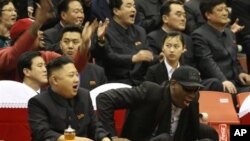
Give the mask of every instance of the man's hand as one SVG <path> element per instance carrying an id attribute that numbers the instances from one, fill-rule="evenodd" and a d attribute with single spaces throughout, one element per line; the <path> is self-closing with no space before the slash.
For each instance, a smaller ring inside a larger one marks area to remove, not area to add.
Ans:
<path id="1" fill-rule="evenodd" d="M 27 8 L 28 16 L 29 18 L 34 19 L 33 15 L 34 11 L 34 8 L 32 6 L 28 6 Z"/>
<path id="2" fill-rule="evenodd" d="M 250 85 L 250 75 L 245 73 L 240 73 L 239 76 L 239 78 L 243 85 Z"/>
<path id="3" fill-rule="evenodd" d="M 87 53 L 90 46 L 91 36 L 92 38 L 93 33 L 97 30 L 98 24 L 97 20 L 95 19 L 91 24 L 88 22 L 85 23 L 82 33 L 82 47 L 80 49 L 81 52 L 85 52 Z"/>
<path id="4" fill-rule="evenodd" d="M 37 22 L 41 24 L 44 24 L 47 20 L 55 17 L 54 8 L 52 3 L 51 0 L 41 0 L 39 5 L 37 2 L 36 4 L 37 6 L 35 18 L 35 22 Z"/>
<path id="5" fill-rule="evenodd" d="M 132 60 L 133 63 L 138 63 L 144 61 L 151 62 L 153 59 L 153 55 L 151 51 L 145 50 L 140 50 L 137 54 L 133 55 Z"/>
<path id="6" fill-rule="evenodd" d="M 237 92 L 237 90 L 234 84 L 230 81 L 224 81 L 222 82 L 223 88 L 223 89 L 226 93 L 226 91 L 232 94 L 236 94 Z"/>
<path id="7" fill-rule="evenodd" d="M 233 33 L 235 33 L 239 32 L 243 29 L 244 29 L 245 26 L 243 26 L 239 25 L 239 19 L 237 18 L 233 24 L 232 24 L 230 28 Z"/>
<path id="8" fill-rule="evenodd" d="M 92 141 L 94 140 L 84 137 L 75 137 L 74 141 Z"/>
<path id="9" fill-rule="evenodd" d="M 104 40 L 104 36 L 109 23 L 109 19 L 107 17 L 104 22 L 104 24 L 101 20 L 99 23 L 99 25 L 97 31 L 97 35 L 98 39 Z"/>

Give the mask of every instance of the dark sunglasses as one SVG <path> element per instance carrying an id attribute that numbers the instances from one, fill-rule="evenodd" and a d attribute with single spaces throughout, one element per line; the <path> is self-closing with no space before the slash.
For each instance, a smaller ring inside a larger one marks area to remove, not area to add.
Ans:
<path id="1" fill-rule="evenodd" d="M 193 92 L 198 92 L 200 89 L 200 87 L 190 87 L 182 86 L 184 90 L 185 91 L 190 93 Z"/>

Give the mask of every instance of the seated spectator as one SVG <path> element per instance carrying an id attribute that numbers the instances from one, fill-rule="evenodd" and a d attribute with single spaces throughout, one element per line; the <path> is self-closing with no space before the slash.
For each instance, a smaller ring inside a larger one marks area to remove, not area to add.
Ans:
<path id="1" fill-rule="evenodd" d="M 184 46 L 185 46 L 182 34 L 178 32 L 170 32 L 165 36 L 164 43 L 162 46 L 162 51 L 164 55 L 164 60 L 160 63 L 154 65 L 148 68 L 146 75 L 146 80 L 154 82 L 158 84 L 162 84 L 165 81 L 170 79 L 174 70 L 178 68 L 180 65 L 179 59 L 180 61 L 181 56 L 186 50 Z"/>
<path id="2" fill-rule="evenodd" d="M 126 108 L 129 110 L 124 123 L 121 137 L 127 138 L 133 141 L 146 141 L 144 140 L 155 141 L 159 140 L 166 141 L 193 141 L 206 138 L 209 138 L 216 141 L 218 140 L 218 134 L 211 126 L 199 123 L 199 105 L 198 100 L 199 94 L 199 90 L 202 86 L 200 82 L 200 75 L 199 71 L 192 67 L 188 66 L 179 66 L 173 73 L 169 83 L 162 84 L 162 86 L 155 83 L 146 81 L 134 88 L 126 88 L 111 90 L 102 93 L 97 96 L 97 108 L 100 121 L 103 123 L 106 130 L 110 131 L 112 136 L 116 136 L 115 132 L 113 116 L 116 109 Z"/>
<path id="3" fill-rule="evenodd" d="M 1 0 L 0 3 L 0 48 L 6 47 L 10 45 L 10 34 L 9 32 L 13 24 L 16 22 L 17 14 L 15 7 L 13 4 L 11 0 Z"/>
<path id="4" fill-rule="evenodd" d="M 146 34 L 144 29 L 134 24 L 136 12 L 134 0 L 111 0 L 110 2 L 111 8 L 113 12 L 113 18 L 109 24 L 106 30 L 102 32 L 98 32 L 98 37 L 97 41 L 93 46 L 91 53 L 96 59 L 98 65 L 102 61 L 107 77 L 109 82 L 116 82 L 125 83 L 131 85 L 137 85 L 143 81 L 145 73 L 147 68 L 153 60 L 153 56 L 151 51 L 149 50 L 146 39 Z"/>
<path id="5" fill-rule="evenodd" d="M 186 13 L 185 11 L 182 3 L 178 1 L 168 1 L 164 3 L 163 2 L 162 8 L 161 6 L 160 12 L 162 23 L 161 27 L 151 32 L 147 35 L 147 38 L 149 45 L 153 52 L 155 57 L 161 59 L 161 56 L 159 55 L 162 51 L 162 47 L 164 42 L 164 37 L 170 32 L 176 31 L 181 32 L 185 31 L 186 19 Z M 192 40 L 188 35 L 184 34 L 182 35 L 184 38 L 186 51 L 184 53 L 181 58 L 181 63 L 187 65 L 195 66 L 195 63 L 193 55 L 193 45 Z"/>
<path id="6" fill-rule="evenodd" d="M 46 64 L 40 52 L 36 51 L 29 51 L 24 53 L 19 57 L 17 65 L 17 70 L 20 78 L 22 82 L 31 88 L 38 93 L 40 93 L 40 89 L 48 83 L 47 74 Z"/>
<path id="7" fill-rule="evenodd" d="M 55 26 L 44 31 L 44 36 L 45 46 L 47 50 L 56 51 L 54 52 L 61 53 L 60 50 L 59 43 L 62 30 L 65 25 L 73 24 L 81 26 L 83 24 L 85 15 L 84 16 L 83 8 L 80 1 L 78 0 L 63 0 L 58 6 L 58 13 L 60 16 L 60 20 Z"/>
<path id="8" fill-rule="evenodd" d="M 32 140 L 51 140 L 64 141 L 64 131 L 69 125 L 76 130 L 76 140 L 89 140 L 111 141 L 108 137 L 109 134 L 103 129 L 101 124 L 97 122 L 94 113 L 89 93 L 87 90 L 79 88 L 79 84 L 78 73 L 73 63 L 68 57 L 64 56 L 55 59 L 48 64 L 47 69 L 48 71 L 49 87 L 47 91 L 30 99 L 28 103 L 29 121 L 31 129 Z"/>
<path id="9" fill-rule="evenodd" d="M 83 41 L 82 40 L 82 30 L 79 26 L 73 25 L 69 25 L 64 27 L 60 41 L 60 48 L 64 55 L 71 57 L 73 57 L 77 52 L 81 46 Z M 89 90 L 91 90 L 98 86 L 103 84 L 107 82 L 107 77 L 106 79 L 105 73 L 103 68 L 97 65 L 91 63 L 87 63 L 84 69 L 79 73 L 80 77 L 80 86 Z"/>
<path id="10" fill-rule="evenodd" d="M 250 75 L 244 72 L 237 58 L 237 49 L 235 40 L 234 35 L 230 29 L 226 27 L 229 21 L 229 15 L 228 10 L 226 4 L 224 0 L 207 0 L 200 3 L 200 9 L 203 16 L 207 23 L 197 29 L 193 32 L 192 37 L 194 44 L 195 57 L 198 62 L 198 69 L 200 70 L 202 79 L 212 78 L 218 80 L 222 91 L 228 92 L 232 94 L 235 106 L 237 105 L 236 98 L 236 94 L 242 92 L 250 91 Z"/>

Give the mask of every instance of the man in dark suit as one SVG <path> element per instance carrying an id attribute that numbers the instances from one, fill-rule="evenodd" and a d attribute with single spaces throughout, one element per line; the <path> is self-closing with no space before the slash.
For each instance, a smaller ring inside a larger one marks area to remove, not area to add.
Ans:
<path id="1" fill-rule="evenodd" d="M 76 25 L 68 25 L 64 27 L 62 31 L 62 35 L 60 41 L 60 48 L 63 54 L 72 58 L 78 51 L 81 48 L 82 44 L 82 28 Z M 107 79 L 103 68 L 97 65 L 91 63 L 87 63 L 84 69 L 80 73 L 80 86 L 89 90 L 91 90 L 98 86 L 103 84 L 107 82 Z"/>
<path id="2" fill-rule="evenodd" d="M 229 15 L 226 4 L 224 0 L 207 0 L 200 3 L 200 9 L 203 16 L 207 23 L 197 29 L 193 32 L 192 37 L 194 44 L 195 57 L 198 62 L 198 67 L 201 73 L 203 79 L 209 78 L 213 78 L 218 79 L 221 83 L 222 91 L 226 91 L 232 94 L 236 106 L 235 94 L 241 92 L 250 91 L 250 75 L 244 72 L 237 59 L 237 49 L 236 44 L 233 33 L 226 26 L 229 21 L 228 15 Z"/>
<path id="3" fill-rule="evenodd" d="M 154 138 L 161 138 L 165 141 L 171 141 L 171 139 L 175 141 L 192 141 L 205 138 L 210 138 L 214 140 L 218 140 L 218 135 L 215 130 L 208 126 L 199 123 L 199 114 L 198 91 L 201 86 L 199 71 L 192 67 L 188 66 L 181 66 L 175 70 L 169 83 L 166 83 L 161 86 L 151 82 L 145 81 L 139 86 L 132 88 L 125 88 L 107 91 L 98 95 L 97 100 L 97 107 L 99 115 L 99 119 L 104 123 L 104 128 L 111 132 L 112 136 L 115 136 L 113 116 L 115 109 L 125 108 L 129 109 L 122 131 L 121 136 L 129 139 L 133 141 L 141 141 L 154 140 Z"/>
<path id="4" fill-rule="evenodd" d="M 90 139 L 104 141 L 108 141 L 112 140 L 106 136 L 110 135 L 103 129 L 101 124 L 97 122 L 94 113 L 90 96 L 88 91 L 84 89 L 79 88 L 79 84 L 78 73 L 73 63 L 68 57 L 64 56 L 55 59 L 49 63 L 47 67 L 49 83 L 49 88 L 44 92 L 30 99 L 28 103 L 29 121 L 31 129 L 32 135 L 33 140 L 57 140 L 59 141 L 64 140 L 64 131 L 69 125 L 76 130 L 76 135 L 75 140 L 83 140 L 90 141 Z"/>
<path id="5" fill-rule="evenodd" d="M 84 20 L 84 15 L 83 8 L 79 0 L 63 0 L 58 6 L 58 13 L 60 16 L 60 21 L 53 27 L 44 31 L 44 36 L 45 46 L 47 50 L 51 50 L 60 53 L 59 42 L 62 30 L 65 25 L 67 25 L 72 24 L 81 26 Z"/>
<path id="6" fill-rule="evenodd" d="M 133 85 L 137 85 L 143 81 L 147 66 L 153 59 L 152 52 L 148 48 L 146 38 L 146 34 L 144 29 L 134 24 L 136 12 L 134 0 L 110 0 L 111 8 L 113 12 L 113 18 L 110 22 L 107 28 L 103 34 L 98 34 L 97 43 L 93 46 L 91 54 L 98 60 L 103 61 L 103 65 L 109 82 L 119 82 L 128 84 Z"/>
<path id="7" fill-rule="evenodd" d="M 175 1 L 168 1 L 170 2 L 165 2 L 162 6 L 160 11 L 162 22 L 162 26 L 148 34 L 147 38 L 149 45 L 153 52 L 155 57 L 157 58 L 162 51 L 162 46 L 164 42 L 164 38 L 168 32 L 177 31 L 181 32 L 185 30 L 186 19 L 185 15 L 185 11 L 181 2 Z M 195 66 L 193 59 L 193 46 L 192 41 L 190 37 L 184 34 L 183 35 L 185 43 L 186 52 L 183 55 L 181 61 L 184 64 Z"/>

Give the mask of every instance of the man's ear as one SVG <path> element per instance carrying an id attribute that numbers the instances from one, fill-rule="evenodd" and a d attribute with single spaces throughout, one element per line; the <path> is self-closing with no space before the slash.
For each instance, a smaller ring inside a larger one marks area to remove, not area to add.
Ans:
<path id="1" fill-rule="evenodd" d="M 162 19 L 163 23 L 168 23 L 168 16 L 166 15 L 162 15 Z"/>
<path id="2" fill-rule="evenodd" d="M 205 12 L 205 16 L 208 21 L 210 18 L 211 13 L 207 12 Z"/>
<path id="3" fill-rule="evenodd" d="M 58 84 L 58 80 L 56 75 L 52 74 L 49 78 L 49 83 L 53 85 L 57 85 Z"/>
<path id="4" fill-rule="evenodd" d="M 115 8 L 113 8 L 113 13 L 114 15 L 118 15 L 119 11 L 119 9 Z"/>
<path id="5" fill-rule="evenodd" d="M 62 11 L 60 14 L 60 15 L 63 20 L 66 19 L 67 14 L 65 13 L 67 12 Z"/>
<path id="6" fill-rule="evenodd" d="M 26 68 L 23 69 L 24 76 L 30 76 L 30 69 Z"/>

